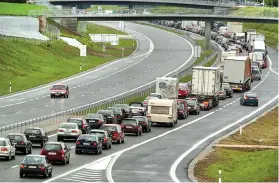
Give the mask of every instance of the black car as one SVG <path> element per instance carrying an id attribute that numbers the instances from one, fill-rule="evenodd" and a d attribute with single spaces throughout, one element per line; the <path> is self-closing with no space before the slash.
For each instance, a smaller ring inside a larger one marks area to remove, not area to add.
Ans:
<path id="1" fill-rule="evenodd" d="M 233 91 L 231 87 L 228 83 L 223 83 L 222 86 L 224 89 L 227 97 L 228 97 L 232 98 L 233 96 Z"/>
<path id="2" fill-rule="evenodd" d="M 33 144 L 40 144 L 42 148 L 44 145 L 48 140 L 48 133 L 46 132 L 41 128 L 37 128 L 33 127 L 35 128 L 30 127 L 32 128 L 27 128 L 24 132 L 25 135 L 28 140 Z"/>
<path id="3" fill-rule="evenodd" d="M 124 118 L 128 118 L 132 116 L 132 112 L 129 105 L 127 104 L 114 104 L 113 107 L 115 107 L 123 109 L 124 114 Z"/>
<path id="4" fill-rule="evenodd" d="M 118 123 L 118 124 L 121 123 L 124 118 L 123 112 L 124 111 L 120 109 L 122 108 L 114 107 L 108 107 L 107 110 L 112 110 L 113 111 L 113 115 L 115 116 Z"/>
<path id="5" fill-rule="evenodd" d="M 189 113 L 190 114 L 194 114 L 198 115 L 200 112 L 200 107 L 198 103 L 194 100 L 186 100 L 187 102 Z"/>
<path id="6" fill-rule="evenodd" d="M 105 122 L 105 120 L 102 114 L 94 114 L 90 113 L 86 115 L 85 119 L 88 124 L 89 125 L 91 129 L 99 129 Z"/>
<path id="7" fill-rule="evenodd" d="M 17 152 L 18 151 L 19 151 L 25 154 L 31 154 L 32 152 L 32 143 L 28 140 L 27 139 L 25 135 L 26 134 L 16 133 L 10 133 L 12 134 L 8 134 L 7 137 L 8 138 L 9 138 L 11 142 L 15 147 Z"/>
<path id="8" fill-rule="evenodd" d="M 102 142 L 103 148 L 108 149 L 110 149 L 112 146 L 112 141 L 111 134 L 108 134 L 108 132 L 104 130 L 99 130 L 93 129 L 95 130 L 92 130 L 88 133 L 90 134 L 98 136 L 98 138 L 102 140 Z"/>
<path id="9" fill-rule="evenodd" d="M 149 122 L 147 117 L 145 116 L 133 116 L 132 118 L 138 119 L 139 123 L 142 127 L 142 130 L 146 132 L 151 132 L 151 123 Z"/>
<path id="10" fill-rule="evenodd" d="M 26 177 L 29 175 L 34 175 L 46 177 L 51 177 L 52 175 L 53 166 L 52 165 L 49 161 L 46 156 L 42 155 L 27 155 L 22 162 L 20 166 L 20 170 L 19 172 L 20 178 Z"/>
<path id="11" fill-rule="evenodd" d="M 70 118 L 66 121 L 71 123 L 75 123 L 77 124 L 79 129 L 81 130 L 83 134 L 87 134 L 90 130 L 90 126 L 89 126 L 84 118 Z"/>
<path id="12" fill-rule="evenodd" d="M 96 114 L 102 114 L 104 117 L 106 121 L 106 124 L 115 124 L 117 123 L 116 118 L 113 114 L 113 111 L 111 110 L 100 110 L 96 112 L 98 113 Z"/>
<path id="13" fill-rule="evenodd" d="M 92 153 L 101 154 L 102 152 L 102 143 L 101 139 L 98 138 L 98 136 L 90 134 L 84 134 L 80 135 L 76 142 L 75 152 L 76 154 L 85 153 Z"/>

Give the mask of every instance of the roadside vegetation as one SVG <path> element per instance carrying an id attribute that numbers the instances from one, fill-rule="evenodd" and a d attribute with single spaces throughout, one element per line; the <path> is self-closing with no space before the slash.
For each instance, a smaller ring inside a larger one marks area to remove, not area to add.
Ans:
<path id="1" fill-rule="evenodd" d="M 195 177 L 201 182 L 214 182 L 218 181 L 218 171 L 222 169 L 222 182 L 278 182 L 278 149 L 243 148 L 229 147 L 215 147 L 211 153 L 195 165 Z M 247 126 L 243 130 L 242 135 L 239 134 L 239 131 L 220 142 L 220 144 L 237 145 L 253 145 L 278 146 L 278 106 L 276 108 Z"/>
<path id="2" fill-rule="evenodd" d="M 0 15 L 8 15 L 21 16 L 25 15 L 26 16 L 30 10 L 39 10 L 44 9 L 42 8 L 44 7 L 30 4 L 28 4 L 12 3 L 0 2 Z"/>

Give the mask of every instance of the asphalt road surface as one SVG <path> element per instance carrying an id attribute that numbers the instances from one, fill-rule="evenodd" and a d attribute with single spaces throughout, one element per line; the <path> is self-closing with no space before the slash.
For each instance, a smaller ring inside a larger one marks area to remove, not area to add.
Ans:
<path id="1" fill-rule="evenodd" d="M 0 125 L 3 126 L 43 116 L 73 108 L 98 101 L 127 91 L 143 85 L 154 80 L 159 77 L 171 72 L 186 62 L 192 56 L 192 48 L 186 41 L 173 34 L 168 33 L 164 31 L 149 27 L 128 23 L 126 23 L 126 29 L 139 40 L 139 50 L 134 55 L 116 62 L 107 64 L 104 68 L 98 69 L 80 77 L 74 77 L 61 82 L 69 85 L 70 91 L 70 95 L 68 99 L 51 99 L 49 93 L 51 85 L 47 85 L 37 89 L 22 93 L 0 98 Z M 136 30 L 136 32 L 130 30 Z"/>

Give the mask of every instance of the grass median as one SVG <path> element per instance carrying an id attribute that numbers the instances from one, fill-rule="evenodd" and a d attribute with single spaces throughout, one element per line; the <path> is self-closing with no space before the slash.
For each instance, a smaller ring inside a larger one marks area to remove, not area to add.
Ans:
<path id="1" fill-rule="evenodd" d="M 201 182 L 207 182 L 209 181 L 214 182 L 218 181 L 218 171 L 222 169 L 222 182 L 278 182 L 278 149 L 243 148 L 215 147 L 213 151 L 207 156 L 196 164 L 195 169 L 195 177 Z M 237 145 L 255 145 L 278 146 L 278 107 L 277 107 L 253 123 L 243 128 L 243 132 L 241 136 L 238 132 L 221 141 L 220 144 Z"/>
<path id="2" fill-rule="evenodd" d="M 30 10 L 41 10 L 45 7 L 42 6 L 39 6 L 31 4 L 27 4 L 13 3 L 0 2 L 0 15 L 7 15 L 22 16 L 26 16 Z"/>

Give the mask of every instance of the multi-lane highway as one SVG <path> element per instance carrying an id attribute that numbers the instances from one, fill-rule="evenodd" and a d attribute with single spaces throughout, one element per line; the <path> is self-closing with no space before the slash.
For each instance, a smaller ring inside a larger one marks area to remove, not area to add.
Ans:
<path id="1" fill-rule="evenodd" d="M 215 138 L 227 132 L 227 130 L 213 136 L 216 132 L 241 119 L 248 120 L 259 114 L 275 102 L 274 98 L 278 95 L 278 73 L 277 52 L 270 49 L 269 54 L 271 61 L 271 69 L 263 69 L 263 80 L 253 82 L 253 88 L 259 96 L 259 107 L 239 106 L 239 99 L 240 94 L 235 93 L 233 98 L 221 101 L 219 107 L 210 111 L 202 111 L 200 115 L 191 115 L 185 120 L 179 120 L 178 124 L 175 128 L 163 127 L 153 127 L 151 133 L 144 133 L 143 136 L 127 136 L 125 140 L 125 144 L 117 145 L 113 145 L 112 149 L 103 151 L 103 155 L 76 155 L 74 152 L 74 142 L 67 142 L 68 146 L 73 148 L 71 152 L 70 165 L 54 165 L 53 178 L 47 180 L 51 182 L 102 182 L 106 181 L 113 182 L 172 182 L 177 179 L 182 182 L 189 181 L 187 177 L 187 166 L 194 157 L 211 141 L 210 135 Z M 99 78 L 97 77 L 88 81 L 89 77 L 94 77 L 96 73 L 86 76 L 68 81 L 70 87 L 75 87 L 69 99 L 50 99 L 48 96 L 48 87 L 13 97 L 7 98 L 0 100 L 1 104 L 5 101 L 9 105 L 9 101 L 15 105 L 3 107 L 0 111 L 4 114 L 3 109 L 7 112 L 18 109 L 24 109 L 30 105 L 34 108 L 38 108 L 41 113 L 37 116 L 44 115 L 43 110 L 63 110 L 69 107 L 95 101 L 102 98 L 131 89 L 151 81 L 157 76 L 163 75 L 173 70 L 178 67 L 188 59 L 192 53 L 191 47 L 185 41 L 170 33 L 150 27 L 131 24 L 126 24 L 128 28 L 136 30 L 150 38 L 149 40 L 138 35 L 143 41 L 140 45 L 145 43 L 145 51 L 152 50 L 149 46 L 151 40 L 154 44 L 153 51 L 140 63 L 114 75 L 92 83 L 83 84 Z M 30 178 L 20 179 L 18 175 L 18 166 L 23 158 L 23 155 L 17 155 L 16 160 L 6 161 L 0 161 L 1 165 L 0 178 L 0 182 L 41 182 L 46 180 L 39 178 Z M 12 99 L 20 99 L 26 97 L 32 99 L 32 94 L 37 96 L 33 101 L 22 103 Z M 24 114 L 18 113 L 19 117 L 35 117 L 35 112 L 30 112 L 29 116 Z M 39 154 L 41 148 L 33 148 L 33 154 Z M 107 68 L 96 72 L 101 72 L 106 76 Z M 49 140 L 56 141 L 56 136 L 52 135 Z M 119 82 L 119 85 L 113 85 L 114 82 Z M 18 118 L 14 113 L 14 119 Z M 133 78 L 136 73 L 138 77 Z M 125 82 L 121 84 L 122 78 Z M 9 122 L 13 122 L 12 117 Z M 248 115 L 247 119 L 243 118 Z"/>
<path id="2" fill-rule="evenodd" d="M 51 114 L 55 112 L 63 111 L 69 109 L 110 97 L 127 91 L 143 85 L 152 81 L 157 77 L 171 72 L 185 63 L 192 57 L 192 46 L 185 40 L 173 34 L 162 31 L 157 31 L 156 29 L 127 23 L 126 27 L 129 32 L 138 39 L 139 47 L 138 52 L 131 56 L 106 65 L 90 72 L 67 79 L 61 82 L 69 85 L 70 89 L 70 95 L 68 99 L 50 99 L 49 92 L 51 85 L 49 85 L 10 96 L 0 98 L 0 125 L 3 126 Z"/>

